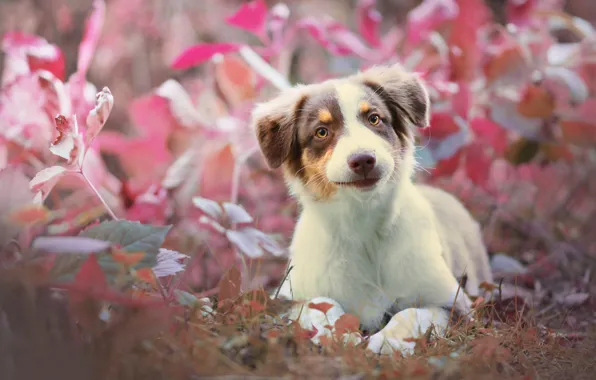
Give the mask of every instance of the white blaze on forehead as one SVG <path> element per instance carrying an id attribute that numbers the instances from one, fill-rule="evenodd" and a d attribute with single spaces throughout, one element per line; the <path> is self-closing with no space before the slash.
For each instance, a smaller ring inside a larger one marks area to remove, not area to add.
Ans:
<path id="1" fill-rule="evenodd" d="M 362 87 L 350 82 L 339 82 L 335 87 L 337 94 L 337 98 L 344 121 L 344 127 L 348 132 L 354 128 L 360 126 L 360 122 L 358 120 L 358 116 L 360 112 L 359 108 L 359 104 L 366 94 L 366 93 Z"/>

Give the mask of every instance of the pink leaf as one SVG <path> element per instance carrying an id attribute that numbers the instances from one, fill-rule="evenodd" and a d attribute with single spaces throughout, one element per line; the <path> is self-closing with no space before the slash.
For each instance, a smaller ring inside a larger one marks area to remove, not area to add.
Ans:
<path id="1" fill-rule="evenodd" d="M 58 115 L 55 119 L 56 128 L 58 132 L 58 135 L 51 145 L 50 150 L 52 153 L 67 160 L 70 165 L 75 161 L 78 165 L 83 153 L 84 145 L 81 137 L 79 133 L 78 124 L 75 115 L 68 119 L 62 115 Z"/>
<path id="2" fill-rule="evenodd" d="M 208 199 L 201 197 L 194 197 L 192 200 L 194 206 L 198 208 L 212 218 L 218 220 L 222 217 L 222 209 L 218 202 Z"/>
<path id="3" fill-rule="evenodd" d="M 33 249 L 41 250 L 61 254 L 88 254 L 101 252 L 111 246 L 111 242 L 107 241 L 99 240 L 81 236 L 43 236 L 35 239 L 32 244 Z"/>
<path id="4" fill-rule="evenodd" d="M 93 5 L 93 11 L 86 23 L 85 27 L 85 31 L 81 42 L 79 48 L 77 67 L 77 72 L 84 74 L 86 73 L 94 55 L 96 47 L 100 37 L 105 17 L 105 4 L 104 0 L 94 0 Z"/>
<path id="5" fill-rule="evenodd" d="M 43 194 L 47 194 L 55 184 L 58 179 L 67 172 L 67 169 L 61 166 L 53 166 L 48 168 L 44 169 L 37 173 L 33 179 L 29 182 L 29 188 L 34 192 L 42 191 Z"/>
<path id="6" fill-rule="evenodd" d="M 247 256 L 251 258 L 255 258 L 263 256 L 263 251 L 259 244 L 258 239 L 253 235 L 249 233 L 246 229 L 241 231 L 227 230 L 226 232 L 226 236 L 230 242 L 231 242 Z"/>
<path id="7" fill-rule="evenodd" d="M 195 45 L 187 49 L 178 56 L 171 65 L 171 68 L 181 70 L 187 69 L 200 64 L 210 59 L 217 54 L 225 54 L 237 51 L 242 46 L 234 43 L 204 43 Z"/>
<path id="8" fill-rule="evenodd" d="M 198 112 L 189 95 L 178 81 L 171 79 L 163 83 L 155 92 L 155 94 L 168 100 L 169 104 L 168 110 L 172 117 L 182 126 L 188 128 L 192 128 L 198 125 L 207 123 L 199 112 Z M 164 115 L 165 117 L 169 117 L 169 115 Z"/>
<path id="9" fill-rule="evenodd" d="M 172 160 L 172 154 L 168 151 L 166 141 L 167 135 L 154 135 L 128 139 L 123 135 L 119 133 L 111 131 L 105 131 L 97 137 L 101 150 L 107 153 L 111 153 L 117 155 L 126 173 L 136 181 L 141 182 L 152 180 L 157 178 L 161 179 L 166 172 Z M 147 164 L 149 161 L 152 166 L 152 170 L 147 170 Z"/>
<path id="10" fill-rule="evenodd" d="M 104 87 L 101 92 L 97 93 L 96 98 L 96 105 L 94 109 L 89 112 L 86 122 L 87 122 L 87 126 L 85 140 L 86 145 L 89 146 L 105 124 L 105 123 L 111 112 L 114 102 L 113 96 L 108 88 Z"/>
<path id="11" fill-rule="evenodd" d="M 519 26 L 523 26 L 529 24 L 530 19 L 534 12 L 537 5 L 537 0 L 510 0 L 506 2 L 505 9 L 506 14 L 508 22 Z"/>
<path id="12" fill-rule="evenodd" d="M 485 149 L 484 144 L 476 143 L 469 146 L 466 150 L 466 160 L 465 167 L 467 175 L 474 184 L 482 188 L 484 188 L 489 178 L 491 163 L 491 159 Z"/>
<path id="13" fill-rule="evenodd" d="M 176 251 L 163 248 L 160 248 L 157 257 L 157 264 L 152 268 L 155 275 L 157 278 L 173 275 L 184 270 L 186 266 L 178 261 L 190 257 L 186 255 Z"/>
<path id="14" fill-rule="evenodd" d="M 233 15 L 225 19 L 227 23 L 238 28 L 246 30 L 261 38 L 265 38 L 266 28 L 267 7 L 264 0 L 255 0 L 243 4 L 234 15 Z"/>
<path id="15" fill-rule="evenodd" d="M 251 217 L 242 206 L 227 202 L 223 203 L 223 205 L 225 212 L 231 223 L 251 223 L 255 220 Z"/>
<path id="16" fill-rule="evenodd" d="M 1 83 L 6 83 L 10 82 L 20 75 L 26 74 L 40 70 L 46 70 L 61 80 L 65 80 L 65 63 L 63 54 L 57 46 L 49 43 L 43 38 L 19 32 L 9 32 L 4 34 L 2 41 L 2 49 L 6 54 L 6 62 Z"/>
<path id="17" fill-rule="evenodd" d="M 143 136 L 159 136 L 164 138 L 170 134 L 172 130 L 180 127 L 178 120 L 174 115 L 170 106 L 170 101 L 165 97 L 155 94 L 149 94 L 140 97 L 132 101 L 128 110 L 133 123 L 140 131 Z"/>
<path id="18" fill-rule="evenodd" d="M 382 20 L 381 14 L 374 8 L 375 6 L 376 0 L 359 0 L 357 9 L 358 15 L 358 29 L 360 34 L 370 46 L 377 48 L 382 44 L 379 36 L 379 26 Z"/>
<path id="19" fill-rule="evenodd" d="M 205 159 L 200 186 L 201 196 L 217 200 L 227 200 L 230 193 L 232 184 L 231 181 L 234 171 L 235 163 L 235 158 L 230 144 L 228 144 Z"/>
<path id="20" fill-rule="evenodd" d="M 407 17 L 408 43 L 412 46 L 427 38 L 429 34 L 445 21 L 454 19 L 459 14 L 459 7 L 456 0 L 423 0 L 418 6 L 409 12 Z"/>
<path id="21" fill-rule="evenodd" d="M 500 126 L 489 119 L 481 117 L 477 117 L 470 121 L 470 126 L 478 140 L 491 146 L 496 154 L 501 155 L 505 152 L 508 143 L 506 130 L 500 127 Z"/>
<path id="22" fill-rule="evenodd" d="M 365 46 L 360 39 L 340 23 L 330 18 L 326 18 L 322 21 L 311 17 L 307 17 L 297 22 L 297 27 L 301 29 L 306 29 L 315 40 L 333 54 L 339 56 L 345 56 L 354 54 L 364 58 L 370 58 L 371 54 L 370 49 Z"/>

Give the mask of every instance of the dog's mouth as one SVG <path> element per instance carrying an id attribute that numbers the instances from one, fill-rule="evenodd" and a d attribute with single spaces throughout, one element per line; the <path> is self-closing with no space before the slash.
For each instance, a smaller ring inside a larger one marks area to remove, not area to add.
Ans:
<path id="1" fill-rule="evenodd" d="M 373 188 L 380 180 L 380 178 L 365 178 L 367 179 L 362 179 L 346 182 L 335 182 L 336 185 L 344 187 L 350 187 L 359 189 L 364 190 L 368 190 Z"/>

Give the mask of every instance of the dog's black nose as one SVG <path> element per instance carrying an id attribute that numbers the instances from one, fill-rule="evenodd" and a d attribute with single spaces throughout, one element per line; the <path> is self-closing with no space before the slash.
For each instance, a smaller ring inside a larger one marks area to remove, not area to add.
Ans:
<path id="1" fill-rule="evenodd" d="M 348 157 L 348 165 L 352 171 L 360 175 L 366 176 L 373 169 L 375 165 L 376 161 L 374 154 L 370 153 L 356 153 L 358 154 L 353 154 Z"/>

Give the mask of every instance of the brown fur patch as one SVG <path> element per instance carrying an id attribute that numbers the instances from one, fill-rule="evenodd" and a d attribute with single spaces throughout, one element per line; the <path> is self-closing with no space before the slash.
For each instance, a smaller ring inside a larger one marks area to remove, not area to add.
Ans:
<path id="1" fill-rule="evenodd" d="M 318 118 L 321 123 L 328 124 L 332 122 L 333 122 L 333 117 L 331 113 L 328 109 L 324 108 L 318 111 Z"/>
<path id="2" fill-rule="evenodd" d="M 370 104 L 366 101 L 361 101 L 359 104 L 359 108 L 361 113 L 367 113 L 370 109 Z"/>
<path id="3" fill-rule="evenodd" d="M 303 174 L 302 179 L 306 188 L 319 200 L 326 200 L 333 196 L 337 190 L 337 185 L 336 185 L 329 181 L 325 173 L 326 162 L 330 159 L 333 151 L 332 149 L 328 149 L 321 157 L 317 158 L 310 155 L 306 149 L 302 154 Z"/>

